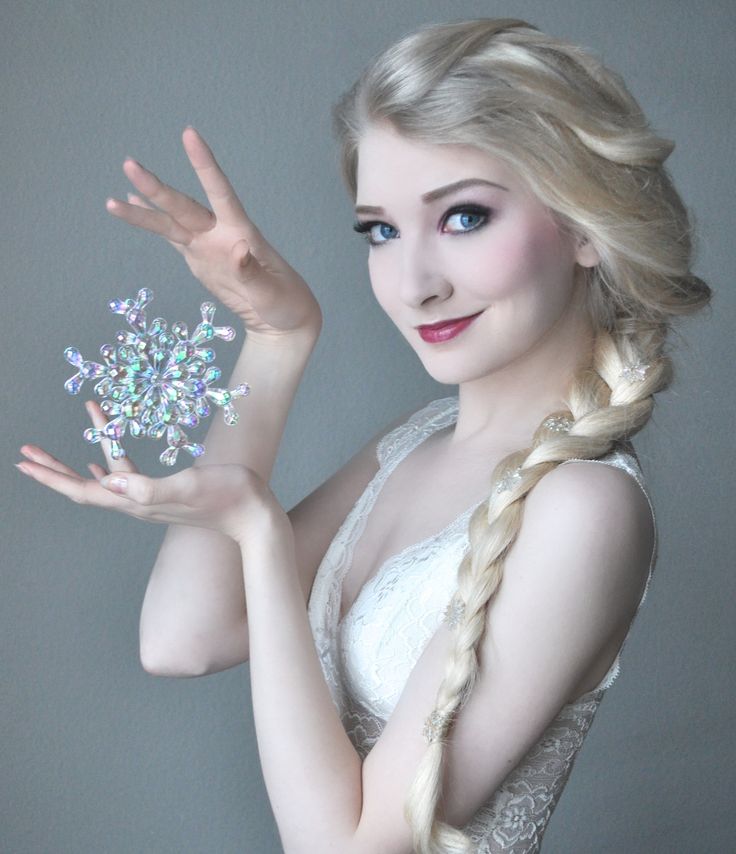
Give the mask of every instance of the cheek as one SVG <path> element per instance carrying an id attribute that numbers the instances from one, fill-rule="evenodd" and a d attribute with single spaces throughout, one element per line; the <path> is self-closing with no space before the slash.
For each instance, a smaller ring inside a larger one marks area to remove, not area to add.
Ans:
<path id="1" fill-rule="evenodd" d="M 376 299 L 379 304 L 384 311 L 390 311 L 391 305 L 391 295 L 396 293 L 396 288 L 391 279 L 391 268 L 390 264 L 385 263 L 385 257 L 381 258 L 379 254 L 381 250 L 374 250 L 370 252 L 368 262 L 368 271 L 371 288 Z"/>
<path id="2" fill-rule="evenodd" d="M 573 263 L 555 224 L 547 219 L 542 219 L 532 227 L 518 227 L 510 223 L 508 227 L 497 231 L 489 242 L 478 245 L 473 252 L 466 253 L 458 262 L 458 273 L 468 285 L 468 289 L 479 297 L 499 301 L 533 290 L 544 284 L 546 290 L 560 284 L 572 283 Z"/>

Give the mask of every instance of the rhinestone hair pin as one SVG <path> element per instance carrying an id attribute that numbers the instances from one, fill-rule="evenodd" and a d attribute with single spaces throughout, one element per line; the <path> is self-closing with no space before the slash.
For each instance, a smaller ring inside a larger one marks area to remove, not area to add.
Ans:
<path id="1" fill-rule="evenodd" d="M 651 365 L 647 363 L 643 363 L 640 359 L 635 363 L 625 366 L 620 373 L 620 378 L 631 382 L 642 382 L 646 377 L 648 371 L 651 367 Z"/>
<path id="2" fill-rule="evenodd" d="M 130 329 L 119 331 L 116 336 L 117 345 L 105 344 L 99 349 L 105 364 L 84 360 L 77 348 L 69 347 L 64 351 L 65 360 L 78 370 L 63 386 L 69 394 L 78 395 L 85 380 L 98 380 L 93 390 L 102 400 L 100 407 L 110 419 L 103 429 L 88 428 L 83 433 L 84 440 L 92 444 L 109 439 L 112 459 L 121 459 L 127 455 L 120 441 L 128 429 L 131 436 L 158 439 L 165 435 L 168 446 L 158 458 L 163 465 L 173 466 L 181 449 L 196 458 L 205 453 L 203 444 L 190 442 L 182 427 L 195 427 L 211 413 L 210 403 L 224 408 L 224 422 L 229 426 L 236 424 L 239 418 L 232 401 L 248 394 L 251 388 L 245 382 L 230 390 L 213 386 L 223 373 L 212 364 L 216 352 L 206 344 L 215 338 L 230 342 L 235 338 L 235 330 L 230 326 L 215 327 L 212 322 L 216 306 L 210 302 L 201 303 L 200 310 L 202 319 L 190 336 L 187 325 L 180 321 L 173 323 L 170 332 L 164 318 L 156 318 L 148 324 L 145 309 L 153 298 L 153 290 L 142 288 L 135 299 L 113 300 L 108 304 L 111 313 L 124 315 Z"/>
<path id="3" fill-rule="evenodd" d="M 566 416 L 550 416 L 544 420 L 543 425 L 546 429 L 556 433 L 567 433 L 573 425 L 573 420 Z"/>
<path id="4" fill-rule="evenodd" d="M 426 720 L 422 732 L 422 734 L 428 744 L 431 744 L 444 738 L 448 728 L 449 720 L 449 716 L 441 713 L 435 709 Z"/>
<path id="5" fill-rule="evenodd" d="M 510 470 L 500 479 L 496 488 L 496 493 L 499 494 L 510 490 L 519 483 L 522 479 L 521 467 L 517 467 L 517 468 Z"/>
<path id="6" fill-rule="evenodd" d="M 465 603 L 459 599 L 455 594 L 446 607 L 444 613 L 444 621 L 450 629 L 456 628 L 461 622 L 465 612 Z"/>

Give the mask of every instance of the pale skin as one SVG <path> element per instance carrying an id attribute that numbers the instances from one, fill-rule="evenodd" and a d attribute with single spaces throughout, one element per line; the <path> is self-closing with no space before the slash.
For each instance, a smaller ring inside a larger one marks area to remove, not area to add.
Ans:
<path id="1" fill-rule="evenodd" d="M 206 440 L 207 454 L 188 470 L 163 478 L 143 476 L 129 460 L 113 461 L 103 443 L 109 473 L 125 479 L 125 493 L 117 493 L 100 465 L 90 464 L 93 479 L 84 478 L 37 446 L 24 445 L 21 471 L 72 500 L 170 524 L 145 596 L 141 617 L 141 660 L 149 673 L 198 676 L 249 660 L 256 731 L 265 781 L 285 851 L 411 854 L 411 834 L 402 813 L 405 795 L 426 746 L 421 733 L 443 674 L 450 633 L 443 624 L 422 653 L 380 738 L 362 763 L 336 714 L 313 643 L 306 605 L 317 568 L 339 525 L 378 468 L 374 438 L 349 463 L 287 513 L 267 486 L 291 401 L 321 327 L 320 308 L 303 279 L 272 249 L 250 220 L 200 134 L 186 128 L 182 143 L 205 191 L 211 210 L 167 186 L 131 160 L 123 168 L 137 191 L 127 202 L 108 200 L 109 213 L 169 240 L 207 289 L 242 318 L 248 337 L 230 383 L 247 379 L 253 389 L 235 429 L 213 423 Z M 357 219 L 379 221 L 371 236 L 385 242 L 368 250 L 374 294 L 432 375 L 459 388 L 458 424 L 429 438 L 395 468 L 376 502 L 343 589 L 342 614 L 386 557 L 435 532 L 487 493 L 491 470 L 505 453 L 526 446 L 542 416 L 558 408 L 574 367 L 587 357 L 592 329 L 582 307 L 578 268 L 598 263 L 591 246 L 557 230 L 547 213 L 502 162 L 472 149 L 418 145 L 376 126 L 360 142 Z M 455 725 L 447 752 L 444 818 L 460 827 L 478 810 L 564 705 L 598 684 L 613 660 L 640 599 L 654 543 L 649 504 L 631 477 L 607 466 L 574 462 L 553 470 L 529 494 L 520 535 L 507 557 L 503 582 L 488 607 L 488 628 L 480 649 L 481 677 Z M 414 326 L 481 312 L 464 333 L 440 345 L 423 342 Z M 454 205 L 490 207 L 491 217 L 447 215 Z M 476 183 L 424 202 L 426 193 L 473 179 Z M 98 427 L 106 420 L 95 403 L 89 413 Z"/>

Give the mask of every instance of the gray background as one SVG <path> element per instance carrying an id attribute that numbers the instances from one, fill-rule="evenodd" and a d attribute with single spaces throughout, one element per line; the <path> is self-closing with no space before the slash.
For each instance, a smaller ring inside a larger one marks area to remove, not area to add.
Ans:
<path id="1" fill-rule="evenodd" d="M 105 305 L 146 285 L 156 290 L 155 314 L 196 322 L 204 292 L 169 245 L 106 214 L 103 200 L 131 189 L 120 168 L 124 157 L 132 155 L 178 188 L 202 197 L 179 141 L 188 122 L 202 130 L 261 229 L 310 282 L 324 308 L 325 329 L 293 408 L 274 480 L 276 494 L 289 507 L 343 463 L 371 435 L 399 413 L 455 389 L 434 385 L 369 294 L 363 244 L 351 233 L 351 205 L 338 180 L 328 108 L 374 53 L 419 23 L 485 15 L 524 17 L 543 29 L 591 47 L 623 75 L 658 129 L 678 142 L 670 168 L 702 232 L 696 269 L 717 291 L 713 311 L 685 325 L 676 384 L 659 402 L 654 420 L 637 443 L 656 503 L 663 542 L 652 591 L 625 650 L 622 675 L 606 698 L 546 836 L 545 852 L 700 852 L 736 850 L 733 804 L 734 598 L 732 496 L 733 471 L 734 197 L 733 164 L 736 13 L 732 2 L 406 2 L 129 2 L 5 2 L 0 5 L 2 255 L 2 588 L 0 597 L 1 729 L 0 850 L 7 852 L 277 852 L 278 841 L 258 762 L 246 666 L 197 680 L 153 678 L 137 662 L 138 609 L 164 529 L 76 505 L 26 479 L 12 467 L 24 442 L 38 443 L 78 469 L 101 455 L 79 435 L 87 423 L 81 400 L 67 397 L 61 385 L 71 373 L 61 354 L 72 343 L 90 358 L 121 324 Z M 132 451 L 145 472 L 159 474 L 155 448 L 141 442 Z M 240 344 L 219 346 L 218 364 L 229 371 Z"/>

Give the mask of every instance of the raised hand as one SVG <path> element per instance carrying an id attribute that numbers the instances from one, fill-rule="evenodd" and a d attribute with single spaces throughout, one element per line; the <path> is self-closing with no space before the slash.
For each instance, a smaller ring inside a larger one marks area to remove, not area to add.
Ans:
<path id="1" fill-rule="evenodd" d="M 128 203 L 112 198 L 107 200 L 106 207 L 110 213 L 131 224 L 162 236 L 183 256 L 192 272 L 215 297 L 240 317 L 251 335 L 269 337 L 299 332 L 317 335 L 321 326 L 321 312 L 317 301 L 303 278 L 269 245 L 249 218 L 229 181 L 220 168 L 207 144 L 194 128 L 187 127 L 182 134 L 183 146 L 209 202 L 211 209 L 162 182 L 157 176 L 132 159 L 125 159 L 123 166 L 124 173 L 141 195 L 128 194 Z"/>

